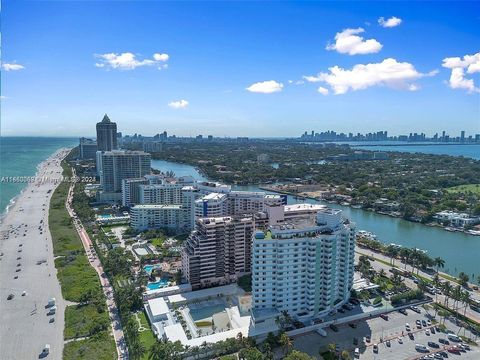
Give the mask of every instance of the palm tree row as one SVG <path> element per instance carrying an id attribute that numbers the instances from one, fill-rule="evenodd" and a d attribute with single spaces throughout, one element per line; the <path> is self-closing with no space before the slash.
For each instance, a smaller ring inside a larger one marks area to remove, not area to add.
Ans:
<path id="1" fill-rule="evenodd" d="M 400 258 L 404 264 L 406 271 L 408 263 L 412 268 L 412 272 L 416 271 L 418 275 L 420 269 L 424 269 L 428 267 L 435 267 L 438 273 L 439 269 L 444 268 L 446 262 L 440 257 L 433 258 L 429 256 L 422 250 L 415 248 L 407 248 L 392 244 L 386 245 L 376 240 L 361 238 L 356 241 L 360 245 L 381 253 L 390 258 L 390 263 L 395 267 L 395 259 Z"/>

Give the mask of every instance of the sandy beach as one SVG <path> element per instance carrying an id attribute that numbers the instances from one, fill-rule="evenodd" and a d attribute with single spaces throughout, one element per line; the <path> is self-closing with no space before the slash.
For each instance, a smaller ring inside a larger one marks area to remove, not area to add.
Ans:
<path id="1" fill-rule="evenodd" d="M 28 184 L 2 219 L 0 226 L 0 309 L 1 316 L 0 327 L 0 359 L 10 360 L 25 359 L 38 359 L 46 343 L 51 345 L 49 359 L 62 359 L 63 345 L 64 313 L 65 305 L 55 270 L 51 235 L 48 226 L 48 215 L 51 196 L 58 183 L 49 180 L 61 177 L 62 170 L 60 163 L 69 150 L 61 149 L 39 165 L 37 178 L 42 179 Z M 57 311 L 55 315 L 48 315 L 47 302 L 52 297 L 56 298 Z M 8 300 L 10 293 L 14 297 Z"/>

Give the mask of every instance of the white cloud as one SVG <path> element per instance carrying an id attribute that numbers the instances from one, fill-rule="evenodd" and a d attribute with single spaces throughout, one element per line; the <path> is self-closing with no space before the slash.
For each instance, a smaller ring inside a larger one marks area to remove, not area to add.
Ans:
<path id="1" fill-rule="evenodd" d="M 2 63 L 1 67 L 2 67 L 3 70 L 8 71 L 16 71 L 21 70 L 25 68 L 23 65 L 15 63 Z"/>
<path id="2" fill-rule="evenodd" d="M 178 109 L 186 108 L 189 104 L 189 102 L 183 99 L 182 100 L 174 101 L 173 101 L 168 104 L 171 108 Z"/>
<path id="3" fill-rule="evenodd" d="M 329 94 L 329 90 L 327 88 L 323 87 L 320 86 L 317 90 L 319 93 L 325 96 Z"/>
<path id="4" fill-rule="evenodd" d="M 167 67 L 166 61 L 169 59 L 169 55 L 157 53 L 153 54 L 152 59 L 146 58 L 142 60 L 138 59 L 136 55 L 130 52 L 123 53 L 116 53 L 98 54 L 94 56 L 99 59 L 99 62 L 94 64 L 97 68 L 107 68 L 123 70 L 132 70 L 138 67 L 147 66 L 153 66 L 157 65 L 159 70 Z"/>
<path id="5" fill-rule="evenodd" d="M 356 35 L 364 32 L 364 28 L 359 28 L 355 29 L 346 29 L 341 32 L 337 33 L 335 37 L 335 44 L 331 44 L 327 45 L 326 50 L 335 50 L 340 53 L 345 54 L 353 55 L 362 54 L 377 53 L 382 49 L 383 45 L 375 39 L 370 39 L 366 40 L 361 36 Z"/>
<path id="6" fill-rule="evenodd" d="M 378 20 L 379 25 L 385 28 L 392 28 L 397 26 L 401 24 L 402 22 L 402 20 L 401 19 L 394 16 L 393 16 L 385 21 L 384 17 L 380 17 Z"/>
<path id="7" fill-rule="evenodd" d="M 476 92 L 480 92 L 480 88 L 476 86 L 473 79 L 469 79 L 465 78 L 465 69 L 467 74 L 472 74 L 480 72 L 480 52 L 473 55 L 466 55 L 462 58 L 458 57 L 445 58 L 442 65 L 443 67 L 451 69 L 451 75 L 449 81 L 449 86 L 453 89 L 464 89 L 471 93 Z"/>
<path id="8" fill-rule="evenodd" d="M 168 54 L 154 53 L 153 56 L 154 60 L 158 61 L 165 62 L 169 60 L 169 56 Z"/>
<path id="9" fill-rule="evenodd" d="M 268 94 L 269 93 L 273 93 L 282 91 L 284 85 L 281 83 L 277 82 L 273 80 L 269 80 L 269 81 L 258 82 L 253 84 L 245 89 L 251 92 Z"/>
<path id="10" fill-rule="evenodd" d="M 365 89 L 374 86 L 387 86 L 396 89 L 415 91 L 419 89 L 419 86 L 413 82 L 425 76 L 434 76 L 438 71 L 433 71 L 429 73 L 425 74 L 418 72 L 412 64 L 405 62 L 399 62 L 392 58 L 388 58 L 379 63 L 361 64 L 355 65 L 351 70 L 345 69 L 338 66 L 330 67 L 328 73 L 322 72 L 315 76 L 305 76 L 304 78 L 311 82 L 323 82 L 329 85 L 335 94 L 344 94 L 351 90 L 352 91 Z"/>

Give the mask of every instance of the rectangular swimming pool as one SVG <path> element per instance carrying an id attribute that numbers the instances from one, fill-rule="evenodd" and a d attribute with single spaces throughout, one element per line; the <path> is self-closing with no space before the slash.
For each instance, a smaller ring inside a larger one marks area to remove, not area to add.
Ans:
<path id="1" fill-rule="evenodd" d="M 190 314 L 193 320 L 196 321 L 212 317 L 214 313 L 219 313 L 225 310 L 225 305 L 223 304 L 218 304 L 216 305 L 208 306 L 197 309 L 190 309 Z"/>

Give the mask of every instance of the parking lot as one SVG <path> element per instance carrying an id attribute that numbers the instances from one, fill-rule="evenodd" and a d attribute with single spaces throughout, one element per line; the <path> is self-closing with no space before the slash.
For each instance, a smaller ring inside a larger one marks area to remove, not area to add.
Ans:
<path id="1" fill-rule="evenodd" d="M 426 345 L 430 352 L 442 351 L 445 345 L 438 342 L 440 338 L 447 339 L 447 334 L 432 330 L 433 324 L 428 326 L 429 317 L 424 309 L 420 308 L 420 313 L 408 309 L 406 315 L 396 311 L 388 314 L 388 320 L 378 317 L 357 322 L 351 326 L 347 324 L 338 326 L 338 333 L 326 327 L 328 337 L 323 337 L 316 333 L 309 333 L 294 338 L 294 348 L 319 358 L 319 351 L 327 348 L 328 344 L 335 343 L 338 351 L 348 350 L 353 359 L 355 347 L 360 349 L 357 359 L 385 359 L 392 360 L 419 359 L 428 354 L 428 352 L 422 353 L 415 349 L 416 344 Z M 447 358 L 480 359 L 480 351 L 478 347 L 472 346 L 470 351 L 463 351 L 458 354 L 447 352 Z M 458 329 L 455 325 L 447 322 L 446 326 L 456 333 Z M 409 338 L 406 326 L 408 322 L 414 339 Z M 424 320 L 425 324 L 417 328 L 416 320 Z M 374 344 L 378 345 L 378 351 L 374 352 Z M 449 341 L 449 347 L 458 343 Z M 354 339 L 358 340 L 358 344 L 354 346 Z M 433 342 L 430 348 L 428 342 Z M 389 339 L 390 346 L 386 345 Z M 464 335 L 463 330 L 459 333 Z"/>

